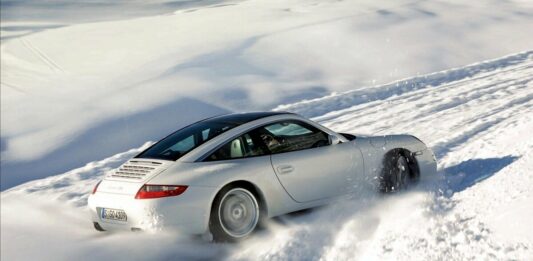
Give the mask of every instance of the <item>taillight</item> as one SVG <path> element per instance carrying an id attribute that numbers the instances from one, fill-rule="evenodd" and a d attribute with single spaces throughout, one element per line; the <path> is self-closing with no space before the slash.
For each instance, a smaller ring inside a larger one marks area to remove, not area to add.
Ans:
<path id="1" fill-rule="evenodd" d="M 100 180 L 95 186 L 92 191 L 92 194 L 95 194 L 99 185 L 102 181 Z"/>
<path id="2" fill-rule="evenodd" d="M 140 190 L 136 193 L 135 199 L 146 199 L 166 197 L 177 196 L 181 194 L 186 190 L 188 186 L 168 185 L 149 185 L 147 184 L 142 186 Z"/>

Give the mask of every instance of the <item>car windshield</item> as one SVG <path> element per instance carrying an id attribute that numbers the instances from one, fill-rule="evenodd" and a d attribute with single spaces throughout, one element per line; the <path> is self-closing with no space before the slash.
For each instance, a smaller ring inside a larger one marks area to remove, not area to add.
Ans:
<path id="1" fill-rule="evenodd" d="M 201 121 L 181 129 L 175 132 L 153 145 L 149 148 L 141 153 L 135 158 L 148 158 L 170 160 L 175 161 L 185 154 L 211 139 L 239 125 L 239 124 L 231 122 Z"/>

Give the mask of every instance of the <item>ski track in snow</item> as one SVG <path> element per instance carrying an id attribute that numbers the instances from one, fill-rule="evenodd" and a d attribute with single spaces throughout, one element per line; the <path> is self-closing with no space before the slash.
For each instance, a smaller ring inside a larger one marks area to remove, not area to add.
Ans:
<path id="1" fill-rule="evenodd" d="M 26 38 L 21 38 L 20 42 L 21 41 L 25 47 L 41 61 L 53 71 L 57 71 L 64 72 L 64 69 L 63 69 L 52 59 L 38 48 L 33 45 L 30 40 L 24 39 Z"/>
<path id="2" fill-rule="evenodd" d="M 274 219 L 266 230 L 239 245 L 211 244 L 201 239 L 169 234 L 164 232 L 136 234 L 130 233 L 106 234 L 93 231 L 86 208 L 88 194 L 98 180 L 149 144 L 59 175 L 26 183 L 2 193 L 2 260 L 67 260 L 72 259 L 91 260 L 101 258 L 119 260 L 133 259 L 188 260 L 224 259 L 231 260 L 504 260 L 533 260 L 533 227 L 528 219 L 533 215 L 532 199 L 533 167 L 532 157 L 533 139 L 530 133 L 533 128 L 533 50 L 494 60 L 383 85 L 281 106 L 276 109 L 301 113 L 339 132 L 378 134 L 409 133 L 421 138 L 435 151 L 439 164 L 439 174 L 434 177 L 424 177 L 414 190 L 396 196 L 356 195 L 338 204 Z M 50 242 L 46 247 L 40 245 L 45 241 Z M 17 213 L 27 213 L 20 218 Z"/>

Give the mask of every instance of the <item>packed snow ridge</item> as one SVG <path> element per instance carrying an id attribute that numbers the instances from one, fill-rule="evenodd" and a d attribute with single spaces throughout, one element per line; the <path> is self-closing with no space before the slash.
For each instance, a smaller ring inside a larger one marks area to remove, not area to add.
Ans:
<path id="1" fill-rule="evenodd" d="M 417 187 L 401 195 L 387 196 L 356 194 L 337 204 L 295 215 L 288 215 L 271 221 L 268 228 L 241 244 L 212 244 L 202 239 L 166 233 L 157 229 L 144 233 L 98 233 L 92 228 L 87 211 L 87 197 L 95 183 L 105 175 L 150 144 L 145 145 L 55 176 L 29 182 L 1 193 L 1 256 L 2 260 L 97 260 L 203 260 L 207 259 L 250 260 L 533 260 L 533 254 L 533 140 L 533 51 L 527 51 L 498 59 L 440 72 L 281 106 L 276 109 L 302 113 L 337 131 L 367 134 L 410 133 L 422 139 L 436 152 L 439 164 L 438 176 L 425 177 Z"/>

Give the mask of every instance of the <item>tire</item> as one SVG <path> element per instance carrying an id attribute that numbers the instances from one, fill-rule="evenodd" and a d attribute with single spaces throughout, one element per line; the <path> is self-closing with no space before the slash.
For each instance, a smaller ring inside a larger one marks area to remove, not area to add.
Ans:
<path id="1" fill-rule="evenodd" d="M 380 191 L 386 193 L 392 193 L 401 191 L 406 190 L 413 181 L 413 177 L 415 177 L 412 165 L 414 164 L 410 160 L 405 154 L 400 151 L 391 151 L 384 163 L 383 172 L 381 178 Z"/>
<path id="2" fill-rule="evenodd" d="M 260 219 L 260 208 L 256 196 L 250 190 L 240 187 L 230 187 L 222 189 L 219 194 L 215 197 L 211 211 L 209 228 L 215 242 L 238 242 L 250 236 L 258 226 Z"/>

